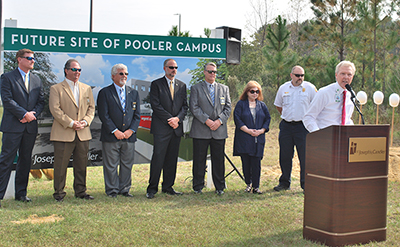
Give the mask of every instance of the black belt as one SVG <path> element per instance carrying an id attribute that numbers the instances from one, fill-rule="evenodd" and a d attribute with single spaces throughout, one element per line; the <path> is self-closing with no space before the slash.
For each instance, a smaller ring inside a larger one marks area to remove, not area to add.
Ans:
<path id="1" fill-rule="evenodd" d="M 289 124 L 295 124 L 293 125 L 302 124 L 302 121 L 286 121 L 284 118 L 283 121 Z"/>

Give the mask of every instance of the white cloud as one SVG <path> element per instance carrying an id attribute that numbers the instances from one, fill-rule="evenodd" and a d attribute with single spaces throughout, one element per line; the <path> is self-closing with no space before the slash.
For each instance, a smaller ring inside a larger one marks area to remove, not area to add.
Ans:
<path id="1" fill-rule="evenodd" d="M 144 73 L 148 73 L 149 69 L 146 65 L 147 64 L 149 60 L 145 57 L 138 57 L 140 58 L 136 58 L 132 60 L 131 64 L 134 65 L 138 65 L 140 70 Z"/>

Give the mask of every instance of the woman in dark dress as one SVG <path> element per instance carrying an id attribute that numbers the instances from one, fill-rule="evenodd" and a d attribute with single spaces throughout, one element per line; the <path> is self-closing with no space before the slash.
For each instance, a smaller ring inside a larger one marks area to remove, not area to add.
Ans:
<path id="1" fill-rule="evenodd" d="M 260 183 L 261 163 L 261 159 L 263 158 L 265 142 L 265 133 L 269 131 L 270 115 L 266 105 L 262 100 L 263 100 L 262 90 L 260 84 L 255 81 L 249 81 L 245 87 L 240 99 L 237 103 L 234 112 L 234 119 L 236 127 L 234 141 L 234 156 L 240 156 L 242 161 L 242 166 L 245 179 L 247 186 L 245 190 L 247 192 L 252 192 L 256 194 L 262 194 L 259 188 Z"/>

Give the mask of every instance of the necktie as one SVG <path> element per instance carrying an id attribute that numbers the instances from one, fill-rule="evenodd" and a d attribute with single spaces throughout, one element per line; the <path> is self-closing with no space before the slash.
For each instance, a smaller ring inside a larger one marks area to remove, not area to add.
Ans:
<path id="1" fill-rule="evenodd" d="M 210 95 L 212 102 L 213 105 L 215 105 L 215 100 L 214 89 L 213 85 L 210 85 Z"/>
<path id="2" fill-rule="evenodd" d="M 121 87 L 120 92 L 120 97 L 121 105 L 124 112 L 125 110 L 125 96 L 124 91 Z"/>
<path id="3" fill-rule="evenodd" d="M 173 82 L 171 79 L 169 87 L 172 99 L 173 101 L 174 97 L 174 91 Z"/>
<path id="4" fill-rule="evenodd" d="M 346 119 L 346 109 L 345 105 L 346 99 L 346 90 L 344 90 L 343 93 L 343 99 L 342 114 L 341 125 L 345 125 Z"/>
<path id="5" fill-rule="evenodd" d="M 26 89 L 27 89 L 27 90 L 29 94 L 29 84 L 28 77 L 28 73 L 26 73 L 24 81 Z"/>

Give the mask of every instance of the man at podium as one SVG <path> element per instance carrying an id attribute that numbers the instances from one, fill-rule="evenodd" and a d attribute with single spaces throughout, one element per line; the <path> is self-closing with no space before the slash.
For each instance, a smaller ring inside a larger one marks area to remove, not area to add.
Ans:
<path id="1" fill-rule="evenodd" d="M 350 85 L 354 76 L 356 69 L 354 63 L 347 61 L 341 61 L 336 67 L 335 74 L 336 82 L 322 88 L 318 92 L 311 103 L 311 104 L 303 119 L 303 124 L 310 133 L 332 125 L 352 125 L 354 124 L 351 118 L 354 110 L 354 106 L 350 98 L 351 94 L 345 88 L 346 83 Z"/>

